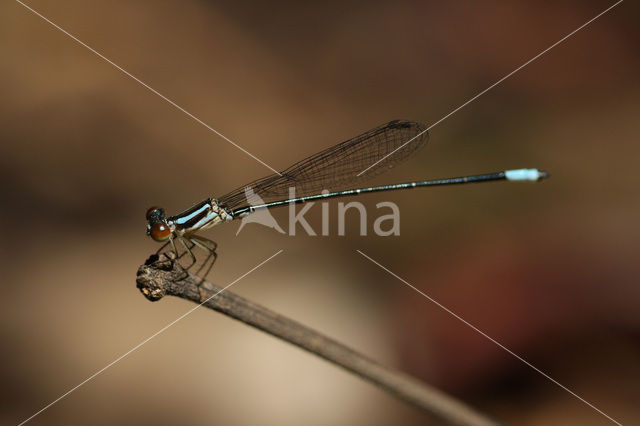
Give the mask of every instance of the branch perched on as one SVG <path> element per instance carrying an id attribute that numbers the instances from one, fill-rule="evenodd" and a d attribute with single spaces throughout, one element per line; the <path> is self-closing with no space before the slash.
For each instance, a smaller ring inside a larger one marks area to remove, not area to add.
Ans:
<path id="1" fill-rule="evenodd" d="M 174 258 L 172 254 L 152 255 L 138 270 L 137 279 L 137 287 L 150 301 L 156 301 L 167 295 L 175 296 L 186 299 L 234 318 L 308 351 L 368 380 L 396 397 L 412 404 L 451 424 L 468 425 L 495 425 L 499 423 L 476 411 L 462 402 L 408 375 L 381 365 L 344 345 L 317 332 L 295 321 L 249 301 L 233 293 L 186 272 Z"/>

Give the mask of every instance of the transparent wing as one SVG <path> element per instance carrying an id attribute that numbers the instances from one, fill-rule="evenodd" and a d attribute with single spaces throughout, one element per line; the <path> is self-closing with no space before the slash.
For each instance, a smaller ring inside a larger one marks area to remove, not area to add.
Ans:
<path id="1" fill-rule="evenodd" d="M 425 126 L 416 122 L 401 120 L 395 120 L 324 150 L 295 164 L 278 174 L 273 174 L 247 184 L 219 198 L 219 204 L 229 210 L 248 205 L 245 195 L 245 188 L 249 188 L 266 202 L 287 199 L 289 195 L 289 187 L 295 187 L 296 197 L 319 193 L 322 189 L 333 190 L 341 189 L 346 185 L 351 186 L 385 172 L 399 163 L 407 159 L 425 145 L 429 136 Z M 375 163 L 378 163 L 359 176 L 357 175 Z"/>

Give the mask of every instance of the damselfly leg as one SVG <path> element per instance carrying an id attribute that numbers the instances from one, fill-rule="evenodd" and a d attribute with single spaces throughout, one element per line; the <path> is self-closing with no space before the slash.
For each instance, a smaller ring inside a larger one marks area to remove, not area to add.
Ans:
<path id="1" fill-rule="evenodd" d="M 199 235 L 192 234 L 187 237 L 187 240 L 193 244 L 192 249 L 195 245 L 200 248 L 204 251 L 208 253 L 208 255 L 202 264 L 196 272 L 196 275 L 206 277 L 213 266 L 217 259 L 217 255 L 216 251 L 217 247 L 217 243 L 211 240 L 206 238 Z M 205 267 L 210 260 L 210 262 L 205 272 L 201 274 Z"/>
<path id="2" fill-rule="evenodd" d="M 166 247 L 173 241 L 169 240 L 162 244 L 162 245 L 155 253 L 156 256 L 163 252 Z M 176 256 L 177 258 L 177 253 Z"/>
<path id="3" fill-rule="evenodd" d="M 192 261 L 185 269 L 187 269 L 187 270 L 197 263 L 197 259 L 196 257 L 191 250 L 195 245 L 192 241 L 189 240 L 190 243 L 192 243 L 190 248 L 186 243 L 185 238 L 181 237 L 178 237 L 179 240 L 183 247 L 184 247 L 185 251 L 183 254 L 188 253 Z"/>
<path id="4" fill-rule="evenodd" d="M 205 277 L 217 259 L 217 255 L 216 251 L 217 247 L 217 243 L 202 236 L 192 234 L 187 236 L 181 236 L 171 237 L 157 250 L 155 254 L 158 255 L 166 250 L 169 245 L 171 246 L 170 251 L 174 253 L 177 260 L 182 259 L 187 253 L 192 261 L 187 265 L 182 267 L 186 270 L 191 268 L 199 261 L 193 251 L 196 246 L 208 254 L 207 255 L 202 264 L 197 270 L 196 275 L 200 275 L 209 261 L 210 263 L 206 270 Z M 184 250 L 179 251 L 175 243 L 174 239 L 178 239 Z"/>

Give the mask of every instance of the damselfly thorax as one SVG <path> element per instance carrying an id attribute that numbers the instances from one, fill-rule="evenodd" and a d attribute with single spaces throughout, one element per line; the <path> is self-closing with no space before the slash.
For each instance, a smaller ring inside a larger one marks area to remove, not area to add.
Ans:
<path id="1" fill-rule="evenodd" d="M 148 221 L 147 234 L 157 241 L 166 243 L 158 250 L 161 251 L 167 244 L 171 244 L 174 251 L 178 257 L 178 252 L 174 240 L 178 239 L 195 264 L 196 259 L 191 249 L 196 246 L 208 252 L 215 260 L 216 256 L 215 250 L 218 244 L 195 233 L 203 231 L 223 222 L 232 220 L 233 216 L 223 208 L 219 206 L 217 200 L 213 198 L 209 198 L 198 203 L 186 210 L 176 215 L 167 217 L 163 208 L 154 206 L 148 209 L 146 216 Z"/>

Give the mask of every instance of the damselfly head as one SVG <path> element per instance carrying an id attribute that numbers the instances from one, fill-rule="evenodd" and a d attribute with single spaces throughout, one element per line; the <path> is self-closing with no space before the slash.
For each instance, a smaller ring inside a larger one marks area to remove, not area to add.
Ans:
<path id="1" fill-rule="evenodd" d="M 166 222 L 166 215 L 164 209 L 160 207 L 155 206 L 148 209 L 146 215 L 146 219 L 148 220 L 147 229 L 147 235 L 151 236 L 152 239 L 159 242 L 165 241 L 171 235 L 171 229 Z"/>

